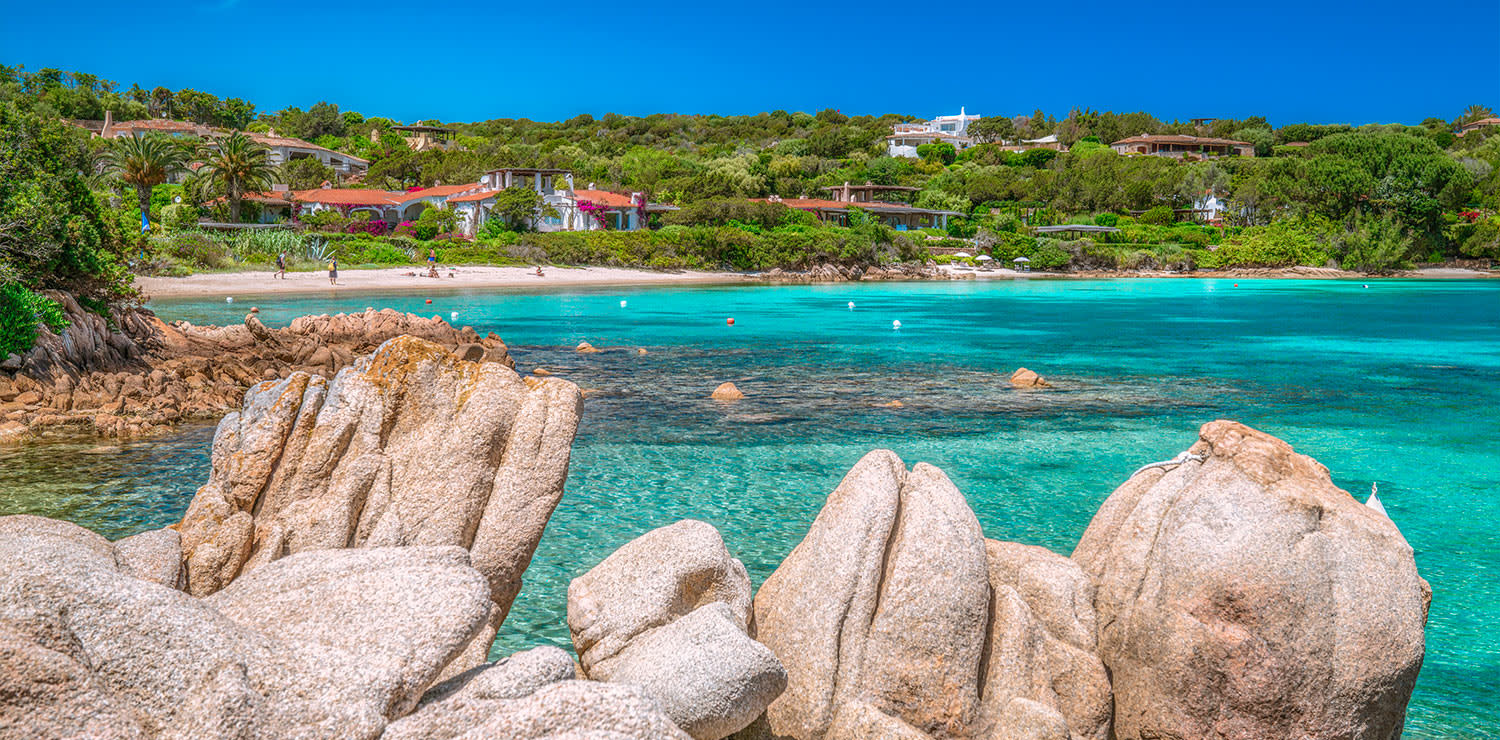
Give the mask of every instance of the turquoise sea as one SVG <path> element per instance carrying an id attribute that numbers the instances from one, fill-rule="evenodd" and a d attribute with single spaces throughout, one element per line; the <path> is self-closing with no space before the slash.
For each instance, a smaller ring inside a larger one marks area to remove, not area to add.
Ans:
<path id="1" fill-rule="evenodd" d="M 1336 482 L 1363 500 L 1374 481 L 1434 590 L 1424 665 L 1409 714 L 1407 738 L 1479 738 L 1500 735 L 1500 346 L 1500 281 L 1240 281 L 1183 279 L 641 288 L 547 292 L 489 291 L 426 295 L 337 295 L 154 302 L 162 317 L 202 323 L 237 323 L 253 303 L 267 324 L 283 325 L 296 315 L 387 307 L 447 317 L 505 337 L 522 372 L 540 366 L 596 392 L 588 398 L 567 488 L 495 647 L 499 654 L 546 641 L 568 646 L 564 595 L 569 580 L 636 535 L 687 516 L 714 523 L 758 584 L 800 539 L 827 494 L 859 456 L 879 446 L 943 468 L 967 496 L 989 537 L 1039 544 L 1068 554 L 1101 501 L 1140 464 L 1169 458 L 1192 443 L 1202 422 L 1229 417 L 1277 435 L 1329 466 Z M 177 520 L 206 474 L 211 427 L 198 425 L 166 439 L 114 448 L 90 440 L 0 452 L 0 514 L 27 512 L 72 519 L 114 538 Z M 1015 391 L 1005 380 L 1020 365 L 1038 371 L 1058 386 L 1043 392 Z M 725 379 L 735 382 L 748 396 L 734 405 L 712 402 L 707 394 Z M 571 349 L 584 339 L 607 352 L 582 356 Z"/>

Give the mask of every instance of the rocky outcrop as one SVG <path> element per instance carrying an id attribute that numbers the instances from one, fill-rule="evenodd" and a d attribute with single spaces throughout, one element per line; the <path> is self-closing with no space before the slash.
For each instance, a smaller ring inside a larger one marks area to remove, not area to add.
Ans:
<path id="1" fill-rule="evenodd" d="M 546 685 L 576 678 L 573 659 L 556 647 L 541 647 L 512 655 L 497 662 L 480 666 L 435 686 L 424 694 L 416 711 L 390 724 L 380 740 L 444 740 L 458 736 L 479 726 L 498 712 L 504 711 L 508 702 L 529 696 Z"/>
<path id="2" fill-rule="evenodd" d="M 300 372 L 255 386 L 247 395 L 243 409 L 224 417 L 215 436 L 210 479 L 198 492 L 179 526 L 188 592 L 200 596 L 213 594 L 240 577 L 294 553 L 331 549 L 432 545 L 460 546 L 487 580 L 492 604 L 485 631 L 455 668 L 460 670 L 481 663 L 495 630 L 504 619 L 549 516 L 561 497 L 582 403 L 576 385 L 555 379 L 539 380 L 531 387 L 503 363 L 465 363 L 437 344 L 399 336 L 329 379 Z"/>
<path id="3" fill-rule="evenodd" d="M 977 520 L 951 482 L 936 468 L 921 463 L 908 473 L 900 459 L 889 451 L 874 451 L 862 459 L 831 495 L 804 539 L 762 586 L 755 600 L 756 635 L 787 666 L 788 688 L 770 707 L 767 715 L 771 732 L 804 740 L 823 738 L 841 708 L 861 701 L 926 733 L 958 734 L 978 717 L 985 635 L 990 599 L 984 541 Z"/>
<path id="4" fill-rule="evenodd" d="M 658 701 L 679 727 L 698 740 L 717 740 L 748 726 L 786 686 L 786 673 L 772 652 L 746 634 L 751 620 L 751 587 L 744 566 L 730 555 L 716 529 L 704 522 L 687 520 L 651 531 L 622 547 L 593 569 L 573 581 L 569 588 L 568 621 L 581 666 L 587 678 L 637 686 Z"/>
<path id="5" fill-rule="evenodd" d="M 66 428 L 109 436 L 135 436 L 153 432 L 185 420 L 216 416 L 239 406 L 246 389 L 262 381 L 283 378 L 298 370 L 330 376 L 387 340 L 404 334 L 434 342 L 470 360 L 513 365 L 502 341 L 493 334 L 481 337 L 469 327 L 454 328 L 437 317 L 427 318 L 387 310 L 345 315 L 300 317 L 285 329 L 269 329 L 252 313 L 240 327 L 196 327 L 181 321 L 166 325 L 145 309 L 118 309 L 112 315 L 117 326 L 111 329 L 103 318 L 81 308 L 66 293 L 48 294 L 63 305 L 70 325 L 56 336 L 42 327 L 35 347 L 7 371 L 0 368 L 0 442 L 24 440 L 27 434 Z"/>
<path id="6" fill-rule="evenodd" d="M 0 517 L 0 650 L 7 656 L 0 671 L 0 735 L 7 737 L 224 737 L 247 738 L 306 737 L 377 738 L 390 717 L 413 705 L 437 675 L 443 656 L 455 653 L 483 626 L 488 604 L 488 585 L 459 548 L 417 548 L 307 553 L 269 564 L 255 577 L 287 584 L 270 604 L 231 604 L 233 593 L 205 600 L 130 575 L 117 564 L 115 547 L 99 536 L 70 524 L 29 516 Z M 381 585 L 376 591 L 327 587 L 352 582 Z M 421 638 L 400 646 L 396 640 L 418 633 Z"/>
<path id="7" fill-rule="evenodd" d="M 958 274 L 939 269 L 935 264 L 909 263 L 897 263 L 888 265 L 857 266 L 826 264 L 818 265 L 804 271 L 790 271 L 777 268 L 761 273 L 756 277 L 767 282 L 810 283 L 895 280 L 940 280 L 973 279 L 973 274 Z"/>
<path id="8" fill-rule="evenodd" d="M 1097 622 L 1093 606 L 1094 586 L 1076 563 L 1044 548 L 990 540 L 985 543 L 991 599 L 980 712 L 973 729 L 976 737 L 1003 738 L 1058 738 L 1062 740 L 1109 740 L 1112 704 L 1109 675 L 1095 651 Z"/>
<path id="9" fill-rule="evenodd" d="M 1197 443 L 1173 461 L 1143 468 L 1107 498 L 1072 556 L 1098 586 L 1099 652 L 1114 681 L 1114 735 L 1122 740 L 1169 737 L 1265 738 L 1269 737 L 1386 740 L 1400 737 L 1405 708 L 1423 659 L 1423 631 L 1431 589 L 1417 574 L 1411 549 L 1391 520 L 1333 485 L 1326 468 L 1277 439 L 1234 422 L 1220 421 L 1203 426 Z"/>

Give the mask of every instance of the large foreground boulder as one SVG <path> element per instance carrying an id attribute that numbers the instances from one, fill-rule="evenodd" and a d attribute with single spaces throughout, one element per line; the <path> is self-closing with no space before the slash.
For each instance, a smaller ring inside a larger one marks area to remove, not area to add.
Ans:
<path id="1" fill-rule="evenodd" d="M 976 719 L 980 705 L 981 671 L 990 598 L 984 540 L 976 518 L 952 483 L 936 468 L 920 463 L 909 474 L 896 454 L 881 449 L 862 458 L 831 495 L 804 539 L 762 586 L 755 601 L 756 636 L 787 666 L 788 688 L 769 708 L 767 718 L 772 733 L 804 740 L 823 738 L 841 709 L 859 702 L 926 733 L 960 734 Z M 854 725 L 871 725 L 868 715 Z"/>
<path id="2" fill-rule="evenodd" d="M 552 378 L 529 385 L 501 362 L 467 363 L 436 344 L 406 336 L 390 340 L 331 379 L 299 372 L 254 386 L 246 396 L 242 410 L 224 417 L 214 438 L 211 477 L 194 498 L 179 527 L 188 591 L 200 597 L 215 593 L 240 577 L 288 555 L 314 550 L 401 546 L 456 546 L 468 550 L 473 566 L 488 578 L 492 603 L 488 634 L 479 636 L 458 670 L 477 665 L 514 598 L 547 520 L 562 495 L 572 442 L 581 412 L 581 394 L 573 384 Z"/>
<path id="3" fill-rule="evenodd" d="M 1072 554 L 1098 586 L 1099 651 L 1112 676 L 1115 696 L 1114 734 L 1121 739 L 1212 737 L 1230 740 L 1277 737 L 1329 740 L 1392 740 L 1400 736 L 1406 706 L 1424 656 L 1423 632 L 1431 590 L 1416 572 L 1412 549 L 1388 517 L 1361 504 L 1332 483 L 1326 468 L 1277 439 L 1234 422 L 1218 421 L 1203 426 L 1198 442 L 1172 462 L 1145 467 L 1109 496 Z"/>
<path id="4" fill-rule="evenodd" d="M 570 584 L 568 620 L 582 668 L 588 678 L 637 686 L 658 702 L 679 727 L 698 740 L 716 740 L 747 727 L 786 686 L 786 672 L 772 652 L 746 634 L 751 617 L 751 587 L 743 564 L 729 554 L 715 528 L 703 522 L 687 520 L 651 531 L 627 544 Z"/>
<path id="5" fill-rule="evenodd" d="M 238 595 L 231 589 L 208 601 L 133 575 L 118 564 L 115 549 L 101 537 L 76 526 L 38 517 L 0 517 L 0 655 L 0 738 L 95 736 L 100 737 L 375 738 L 390 718 L 413 707 L 446 662 L 483 629 L 489 606 L 488 585 L 459 548 L 368 549 L 355 552 L 308 552 L 265 565 Z"/>

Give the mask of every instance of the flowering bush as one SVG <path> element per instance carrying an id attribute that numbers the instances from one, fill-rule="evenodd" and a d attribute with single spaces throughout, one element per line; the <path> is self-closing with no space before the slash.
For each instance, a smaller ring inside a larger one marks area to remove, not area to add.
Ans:
<path id="1" fill-rule="evenodd" d="M 609 229 L 609 224 L 607 217 L 609 208 L 602 204 L 598 204 L 586 199 L 582 199 L 577 202 L 578 208 L 581 212 L 593 217 L 599 225 L 601 229 Z"/>
<path id="2" fill-rule="evenodd" d="M 417 238 L 416 224 L 413 221 L 407 220 L 399 223 L 392 233 L 396 236 L 412 238 Z"/>

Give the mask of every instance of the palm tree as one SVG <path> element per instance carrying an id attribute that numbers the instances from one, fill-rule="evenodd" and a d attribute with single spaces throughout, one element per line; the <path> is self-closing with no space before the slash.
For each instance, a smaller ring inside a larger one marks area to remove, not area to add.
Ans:
<path id="1" fill-rule="evenodd" d="M 159 135 L 137 136 L 133 135 L 114 139 L 108 155 L 109 167 L 118 173 L 125 183 L 135 188 L 142 217 L 142 231 L 149 229 L 149 206 L 152 189 L 157 185 L 164 183 L 172 172 L 183 168 L 187 154 L 177 143 Z"/>
<path id="2" fill-rule="evenodd" d="M 203 178 L 215 191 L 223 194 L 229 205 L 231 222 L 239 222 L 242 199 L 245 193 L 269 189 L 275 177 L 276 169 L 269 161 L 269 149 L 239 131 L 234 131 L 228 136 L 215 142 L 205 144 L 200 152 L 203 162 L 197 173 L 198 177 Z"/>

